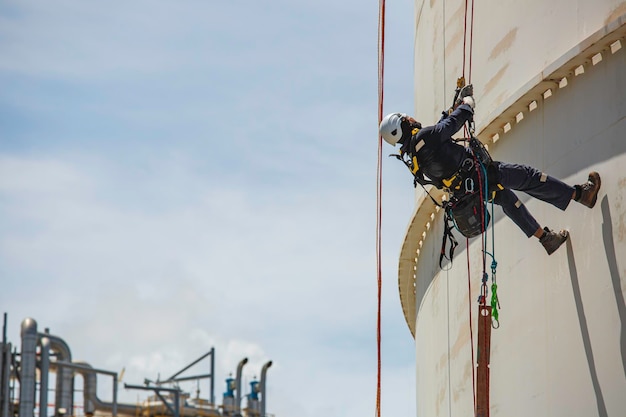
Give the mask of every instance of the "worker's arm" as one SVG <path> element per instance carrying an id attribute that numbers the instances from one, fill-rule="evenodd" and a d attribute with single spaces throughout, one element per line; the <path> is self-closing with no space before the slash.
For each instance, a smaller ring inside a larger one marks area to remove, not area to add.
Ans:
<path id="1" fill-rule="evenodd" d="M 463 103 L 458 106 L 451 114 L 446 117 L 441 119 L 434 127 L 433 132 L 437 134 L 443 142 L 451 137 L 462 128 L 465 122 L 472 119 L 474 113 L 472 107 L 468 104 Z"/>

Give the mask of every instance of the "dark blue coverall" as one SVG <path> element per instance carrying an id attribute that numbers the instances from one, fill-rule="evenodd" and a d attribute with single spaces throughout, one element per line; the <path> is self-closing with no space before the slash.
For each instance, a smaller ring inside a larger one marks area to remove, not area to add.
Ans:
<path id="1" fill-rule="evenodd" d="M 505 214 L 530 238 L 541 226 L 518 198 L 512 190 L 522 191 L 536 198 L 565 210 L 572 198 L 575 188 L 530 166 L 494 161 L 488 169 L 488 182 L 493 185 L 498 184 L 505 188 L 497 191 L 493 202 L 502 207 Z M 474 161 L 471 151 L 453 140 L 452 136 L 460 130 L 466 121 L 471 120 L 474 111 L 468 104 L 461 104 L 449 115 L 445 112 L 437 124 L 422 128 L 406 143 L 402 145 L 402 150 L 417 158 L 420 171 L 435 183 L 438 188 L 443 188 L 443 180 L 451 178 L 460 172 L 461 167 L 468 159 Z M 466 193 L 462 186 L 461 192 Z"/>

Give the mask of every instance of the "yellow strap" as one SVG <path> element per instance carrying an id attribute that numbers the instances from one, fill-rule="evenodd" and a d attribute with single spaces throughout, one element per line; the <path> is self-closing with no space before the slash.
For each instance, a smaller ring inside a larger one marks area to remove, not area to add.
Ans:
<path id="1" fill-rule="evenodd" d="M 414 155 L 412 158 L 413 166 L 412 173 L 414 174 L 419 170 L 419 166 L 417 160 L 417 159 Z"/>
<path id="2" fill-rule="evenodd" d="M 492 193 L 490 201 L 494 199 L 495 199 L 497 191 L 495 189 Z M 498 183 L 497 186 L 498 189 L 500 190 L 504 190 L 504 187 L 502 185 Z"/>
<path id="3" fill-rule="evenodd" d="M 453 175 L 451 178 L 447 179 L 443 179 L 442 182 L 445 187 L 448 188 L 451 186 L 456 177 L 456 175 Z"/>
<path id="4" fill-rule="evenodd" d="M 419 165 L 415 156 L 412 157 L 413 168 L 411 171 L 414 175 L 419 169 Z M 412 131 L 412 136 L 416 135 L 418 133 L 420 129 L 418 128 L 413 128 Z"/>

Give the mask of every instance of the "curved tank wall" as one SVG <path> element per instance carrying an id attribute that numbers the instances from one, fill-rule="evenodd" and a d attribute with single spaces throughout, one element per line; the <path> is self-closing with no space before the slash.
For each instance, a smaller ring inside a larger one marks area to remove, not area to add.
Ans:
<path id="1" fill-rule="evenodd" d="M 566 57 L 568 52 L 576 53 L 575 49 L 584 39 L 591 39 L 596 32 L 626 13 L 626 2 L 619 0 L 557 0 L 546 2 L 542 0 L 515 1 L 474 1 L 472 36 L 466 36 L 466 68 L 463 72 L 464 31 L 471 26 L 471 1 L 468 8 L 467 24 L 464 24 L 466 0 L 416 0 L 415 67 L 416 113 L 418 120 L 436 120 L 444 107 L 450 105 L 451 95 L 458 77 L 464 74 L 475 84 L 482 124 L 499 115 L 498 108 L 516 96 L 527 83 Z M 469 50 L 472 45 L 471 72 Z"/>
<path id="2" fill-rule="evenodd" d="M 626 405 L 626 247 L 626 1 L 530 2 L 476 2 L 472 78 L 478 102 L 476 120 L 479 139 L 488 144 L 494 159 L 528 164 L 572 184 L 584 182 L 590 169 L 602 174 L 602 189 L 593 211 L 573 202 L 565 212 L 522 194 L 518 195 L 543 226 L 570 229 L 571 240 L 550 257 L 534 238 L 528 239 L 496 206 L 494 223 L 501 328 L 491 331 L 491 416 L 546 415 L 555 416 L 622 415 Z M 472 376 L 472 339 L 476 356 L 476 321 L 482 259 L 478 239 L 469 242 L 469 284 L 467 251 L 461 238 L 452 266 L 438 267 L 442 233 L 442 217 L 428 198 L 418 192 L 416 210 L 408 226 L 399 262 L 399 293 L 405 317 L 417 344 L 417 416 L 472 415 L 474 406 Z M 416 113 L 423 122 L 435 121 L 450 101 L 457 77 L 461 74 L 464 1 L 416 1 Z"/>

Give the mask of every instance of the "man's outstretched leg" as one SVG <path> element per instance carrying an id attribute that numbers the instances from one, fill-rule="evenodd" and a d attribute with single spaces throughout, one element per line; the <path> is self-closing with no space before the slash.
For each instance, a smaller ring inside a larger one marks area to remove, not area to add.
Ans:
<path id="1" fill-rule="evenodd" d="M 574 186 L 575 190 L 572 195 L 572 199 L 592 209 L 596 204 L 598 192 L 601 186 L 601 179 L 599 174 L 594 171 L 589 174 L 587 183 Z M 562 230 L 558 232 L 553 231 L 546 227 L 543 229 L 539 229 L 535 232 L 534 236 L 538 237 L 549 256 L 560 247 L 569 237 L 569 232 L 566 230 Z"/>
<path id="2" fill-rule="evenodd" d="M 529 236 L 537 237 L 549 255 L 556 251 L 568 238 L 570 233 L 566 230 L 554 231 L 546 227 L 542 228 L 507 186 L 516 186 L 530 194 L 554 205 L 564 210 L 568 205 L 569 201 L 574 200 L 590 208 L 594 207 L 601 184 L 600 175 L 596 172 L 591 172 L 586 183 L 571 187 L 528 166 L 499 163 L 500 178 L 506 190 L 498 191 L 494 202 L 502 206 L 505 213 Z"/>
<path id="3" fill-rule="evenodd" d="M 494 202 L 502 207 L 504 213 L 516 223 L 528 237 L 534 236 L 539 239 L 544 248 L 549 255 L 558 249 L 567 239 L 569 235 L 566 229 L 558 232 L 553 231 L 546 227 L 542 228 L 536 220 L 530 213 L 525 206 L 510 189 L 505 189 L 497 192 Z"/>

